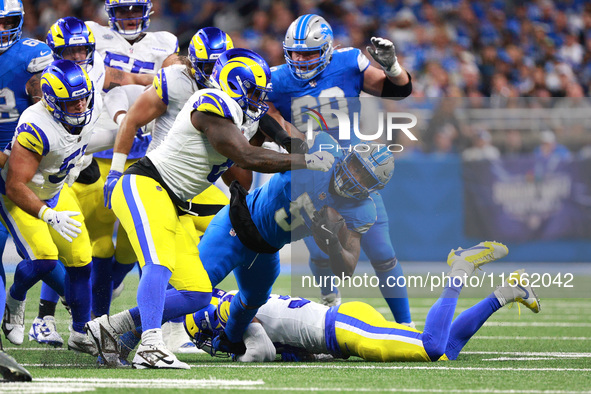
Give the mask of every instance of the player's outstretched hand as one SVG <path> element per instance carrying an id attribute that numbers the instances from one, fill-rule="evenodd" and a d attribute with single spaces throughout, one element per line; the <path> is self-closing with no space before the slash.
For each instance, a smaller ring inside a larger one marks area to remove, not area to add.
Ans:
<path id="1" fill-rule="evenodd" d="M 80 212 L 68 211 L 56 211 L 45 206 L 45 209 L 40 216 L 42 220 L 50 225 L 65 239 L 69 242 L 72 242 L 72 239 L 77 237 L 81 232 L 81 228 L 80 230 L 81 223 L 71 217 L 80 215 Z"/>
<path id="2" fill-rule="evenodd" d="M 220 331 L 220 334 L 212 340 L 212 344 L 213 348 L 217 351 L 235 354 L 240 355 L 246 353 L 246 347 L 243 342 L 235 343 L 231 342 L 226 335 L 225 331 Z"/>
<path id="3" fill-rule="evenodd" d="M 332 166 L 334 162 L 334 157 L 331 153 L 324 151 L 321 151 L 310 154 L 304 154 L 307 169 L 319 171 L 328 172 Z"/>
<path id="4" fill-rule="evenodd" d="M 112 205 L 111 203 L 111 199 L 113 191 L 119 179 L 121 178 L 122 174 L 120 171 L 110 170 L 106 179 L 104 186 L 104 203 L 105 207 L 111 209 Z"/>
<path id="5" fill-rule="evenodd" d="M 379 63 L 388 76 L 395 77 L 401 74 L 402 70 L 396 58 L 395 46 L 390 40 L 379 37 L 372 37 L 371 42 L 373 46 L 367 46 L 366 48 L 375 61 Z"/>

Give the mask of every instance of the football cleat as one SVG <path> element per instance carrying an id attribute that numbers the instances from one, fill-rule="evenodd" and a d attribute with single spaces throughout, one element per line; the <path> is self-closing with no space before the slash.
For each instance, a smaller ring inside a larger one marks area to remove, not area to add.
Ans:
<path id="1" fill-rule="evenodd" d="M 25 308 L 26 300 L 21 301 L 15 300 L 7 291 L 4 317 L 2 324 L 2 329 L 7 339 L 14 345 L 20 345 L 23 343 L 25 328 L 24 322 L 25 314 Z"/>
<path id="2" fill-rule="evenodd" d="M 504 257 L 508 254 L 508 249 L 504 244 L 493 241 L 484 241 L 475 246 L 467 249 L 459 248 L 455 250 L 453 248 L 449 254 L 447 260 L 448 265 L 452 266 L 457 261 L 464 261 L 473 264 L 475 269 L 483 265 Z"/>
<path id="3" fill-rule="evenodd" d="M 56 329 L 55 317 L 51 316 L 46 316 L 42 318 L 37 317 L 35 318 L 28 334 L 29 341 L 35 341 L 41 344 L 49 345 L 55 347 L 62 347 L 64 342 L 62 338 Z"/>
<path id="4" fill-rule="evenodd" d="M 90 339 L 88 335 L 78 332 L 74 330 L 70 326 L 70 336 L 68 340 L 68 349 L 78 352 L 85 353 L 89 354 L 93 356 L 98 356 L 98 351 L 97 347 L 94 342 Z"/>
<path id="5" fill-rule="evenodd" d="M 119 335 L 112 327 L 109 321 L 109 316 L 106 314 L 85 324 L 85 331 L 96 346 L 98 352 L 107 365 L 116 367 L 120 362 L 120 348 L 118 343 Z"/>
<path id="6" fill-rule="evenodd" d="M 321 298 L 321 303 L 326 306 L 330 307 L 335 306 L 337 306 L 341 304 L 341 299 L 340 292 L 337 291 L 336 293 L 330 293 L 326 295 L 322 295 Z"/>
<path id="7" fill-rule="evenodd" d="M 97 358 L 97 365 L 100 367 L 107 367 L 126 368 L 130 368 L 131 365 L 125 358 L 119 357 L 114 365 L 112 362 L 111 364 L 107 363 L 103 357 L 99 354 Z"/>
<path id="8" fill-rule="evenodd" d="M 539 313 L 541 309 L 541 305 L 540 300 L 530 285 L 528 278 L 524 277 L 525 271 L 524 269 L 520 269 L 510 274 L 508 279 L 501 287 L 510 287 L 513 291 L 514 296 L 511 298 L 505 298 L 505 303 L 513 302 L 517 302 L 525 306 L 535 313 Z"/>
<path id="9" fill-rule="evenodd" d="M 168 350 L 163 342 L 152 345 L 148 345 L 140 344 L 132 362 L 133 368 L 140 369 L 190 369 L 189 365 L 178 360 L 176 356 L 169 350 Z"/>
<path id="10" fill-rule="evenodd" d="M 28 382 L 32 381 L 32 377 L 30 373 L 23 367 L 12 357 L 6 353 L 0 350 L 0 373 L 4 381 L 13 382 Z"/>
<path id="11" fill-rule="evenodd" d="M 168 322 L 162 325 L 163 336 L 167 347 L 172 353 L 199 353 L 201 352 L 191 340 L 184 328 L 184 324 L 182 323 Z"/>

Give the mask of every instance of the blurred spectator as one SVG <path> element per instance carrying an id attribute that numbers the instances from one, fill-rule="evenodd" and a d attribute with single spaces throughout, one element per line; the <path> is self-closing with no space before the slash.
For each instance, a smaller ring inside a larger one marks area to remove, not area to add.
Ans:
<path id="1" fill-rule="evenodd" d="M 492 137 L 488 131 L 483 129 L 477 129 L 473 138 L 473 145 L 462 152 L 462 156 L 463 160 L 467 161 L 490 160 L 497 160 L 500 156 L 499 150 L 491 144 Z"/>
<path id="2" fill-rule="evenodd" d="M 528 152 L 527 151 L 524 145 L 523 140 L 522 133 L 515 129 L 509 129 L 504 134 L 502 148 L 502 153 L 503 157 L 511 158 L 512 157 L 518 157 Z"/>
<path id="3" fill-rule="evenodd" d="M 557 143 L 556 138 L 554 132 L 549 130 L 545 130 L 540 133 L 540 145 L 534 149 L 534 155 L 539 158 L 550 159 L 550 158 L 557 159 L 568 159 L 572 156 L 570 151 L 563 145 Z"/>

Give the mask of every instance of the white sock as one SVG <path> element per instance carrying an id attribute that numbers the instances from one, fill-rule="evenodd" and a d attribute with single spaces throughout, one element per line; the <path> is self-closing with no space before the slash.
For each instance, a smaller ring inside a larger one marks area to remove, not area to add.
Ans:
<path id="1" fill-rule="evenodd" d="M 114 330 L 119 333 L 122 334 L 126 332 L 131 331 L 135 329 L 135 324 L 128 309 L 124 311 L 109 317 L 109 321 Z"/>
<path id="2" fill-rule="evenodd" d="M 142 335 L 142 344 L 146 346 L 162 344 L 163 343 L 162 330 L 161 328 L 154 328 L 156 329 L 151 329 L 143 332 Z"/>
<path id="3" fill-rule="evenodd" d="M 471 276 L 474 272 L 475 268 L 473 263 L 466 262 L 465 260 L 458 260 L 453 263 L 451 267 L 451 271 L 449 274 L 450 278 L 456 277 L 461 279 L 465 285 L 467 278 Z M 457 283 L 457 279 L 456 281 L 455 283 Z"/>

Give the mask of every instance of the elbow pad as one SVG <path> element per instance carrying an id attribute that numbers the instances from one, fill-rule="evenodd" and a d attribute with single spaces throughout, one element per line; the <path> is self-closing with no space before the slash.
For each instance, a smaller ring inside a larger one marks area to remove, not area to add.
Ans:
<path id="1" fill-rule="evenodd" d="M 404 98 L 409 96 L 412 92 L 412 80 L 410 75 L 407 71 L 407 75 L 409 76 L 409 81 L 407 84 L 400 86 L 394 84 L 387 78 L 385 79 L 383 87 L 381 94 L 381 97 L 388 98 L 396 100 L 400 100 Z"/>

